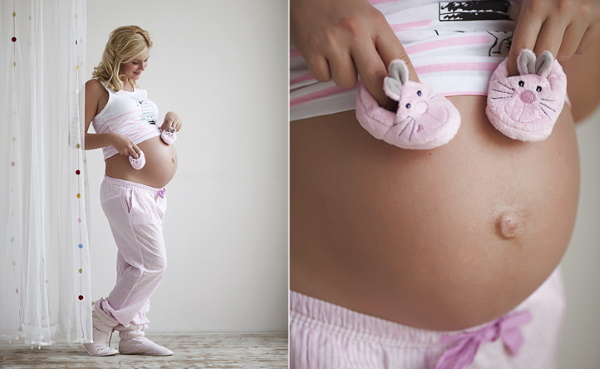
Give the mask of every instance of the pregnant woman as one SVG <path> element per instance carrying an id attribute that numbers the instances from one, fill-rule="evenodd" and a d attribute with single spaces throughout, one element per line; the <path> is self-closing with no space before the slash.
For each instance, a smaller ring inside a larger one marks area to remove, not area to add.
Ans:
<path id="1" fill-rule="evenodd" d="M 108 296 L 95 302 L 93 308 L 93 342 L 84 346 L 90 355 L 105 356 L 119 354 L 160 355 L 172 355 L 171 351 L 147 339 L 144 333 L 149 322 L 146 315 L 149 309 L 149 300 L 162 278 L 166 268 L 166 253 L 162 228 L 167 202 L 164 186 L 173 178 L 177 167 L 177 158 L 174 146 L 175 132 L 181 129 L 181 121 L 175 113 L 167 113 L 162 124 L 158 124 L 158 110 L 156 104 L 148 99 L 146 90 L 138 88 L 137 83 L 148 64 L 152 43 L 148 32 L 136 26 L 124 26 L 116 29 L 111 33 L 100 64 L 94 69 L 93 79 L 86 83 L 85 121 L 86 125 L 85 149 L 102 148 L 106 166 L 105 175 L 100 194 L 103 209 L 107 217 L 118 248 L 116 285 Z M 119 331 L 120 340 L 118 351 L 110 347 L 109 337 L 114 330 Z M 90 123 L 94 126 L 95 134 L 87 133 Z"/>
<path id="2" fill-rule="evenodd" d="M 575 75 L 569 65 L 581 56 L 571 57 L 577 51 L 592 61 L 600 55 L 592 47 L 597 40 L 598 3 L 550 1 L 464 1 L 460 2 L 360 0 L 335 1 L 291 0 L 291 50 L 290 139 L 290 362 L 292 369 L 406 368 L 419 369 L 506 368 L 553 368 L 561 317 L 564 305 L 558 265 L 570 241 L 578 203 L 579 161 L 574 119 L 594 109 L 599 93 L 587 85 L 597 86 L 600 75 L 597 67 L 585 69 L 583 62 Z M 375 138 L 357 122 L 355 110 L 357 75 L 381 106 L 391 107 L 383 89 L 387 66 L 395 59 L 405 59 L 411 79 L 429 85 L 458 108 L 462 121 L 457 134 L 450 142 L 433 149 L 405 150 Z M 524 142 L 507 137 L 493 127 L 486 114 L 488 83 L 498 64 L 508 57 L 510 75 L 518 75 L 516 58 L 523 48 L 533 50 L 538 56 L 548 49 L 564 67 L 569 80 L 571 105 L 564 106 L 548 139 L 537 142 Z"/>

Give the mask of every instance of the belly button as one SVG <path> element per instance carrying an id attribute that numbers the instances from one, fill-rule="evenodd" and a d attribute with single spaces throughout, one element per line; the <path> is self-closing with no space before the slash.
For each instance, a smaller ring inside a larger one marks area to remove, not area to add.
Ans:
<path id="1" fill-rule="evenodd" d="M 502 213 L 498 219 L 497 225 L 500 232 L 503 237 L 508 238 L 513 238 L 517 234 L 519 226 L 519 215 L 514 211 L 510 210 Z"/>

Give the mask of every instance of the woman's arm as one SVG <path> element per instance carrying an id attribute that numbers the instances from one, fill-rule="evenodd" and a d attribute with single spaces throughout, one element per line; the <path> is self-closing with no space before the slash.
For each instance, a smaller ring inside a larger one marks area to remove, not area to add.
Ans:
<path id="1" fill-rule="evenodd" d="M 98 112 L 100 101 L 107 92 L 98 80 L 91 80 L 86 82 L 85 89 L 85 150 L 101 148 L 112 145 L 121 155 L 132 155 L 137 159 L 141 150 L 128 137 L 114 132 L 106 133 L 97 133 L 93 134 L 88 132 L 91 122 Z"/>

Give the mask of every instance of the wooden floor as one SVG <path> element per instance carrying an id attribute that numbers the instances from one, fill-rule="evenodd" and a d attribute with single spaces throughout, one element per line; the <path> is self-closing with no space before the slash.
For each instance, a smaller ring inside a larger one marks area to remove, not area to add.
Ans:
<path id="1" fill-rule="evenodd" d="M 214 368 L 282 369 L 288 367 L 288 341 L 286 332 L 274 334 L 148 334 L 148 338 L 170 349 L 176 353 L 172 356 L 164 357 L 156 357 L 125 355 L 120 355 L 109 357 L 90 357 L 81 345 L 68 346 L 64 345 L 49 346 L 38 348 L 13 348 L 5 346 L 0 347 L 0 369 L 35 369 L 46 368 L 50 369 L 75 368 L 95 369 L 99 368 L 114 369 L 121 368 L 144 369 L 167 368 L 171 369 Z M 117 346 L 118 339 L 113 338 L 113 347 Z"/>

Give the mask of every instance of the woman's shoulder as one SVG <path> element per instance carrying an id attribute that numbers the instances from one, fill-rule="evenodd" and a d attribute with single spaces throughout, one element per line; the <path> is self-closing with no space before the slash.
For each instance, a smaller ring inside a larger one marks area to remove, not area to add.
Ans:
<path id="1" fill-rule="evenodd" d="M 101 82 L 96 79 L 89 79 L 85 84 L 85 88 L 86 94 L 101 94 L 105 91 L 105 87 L 104 86 Z"/>

